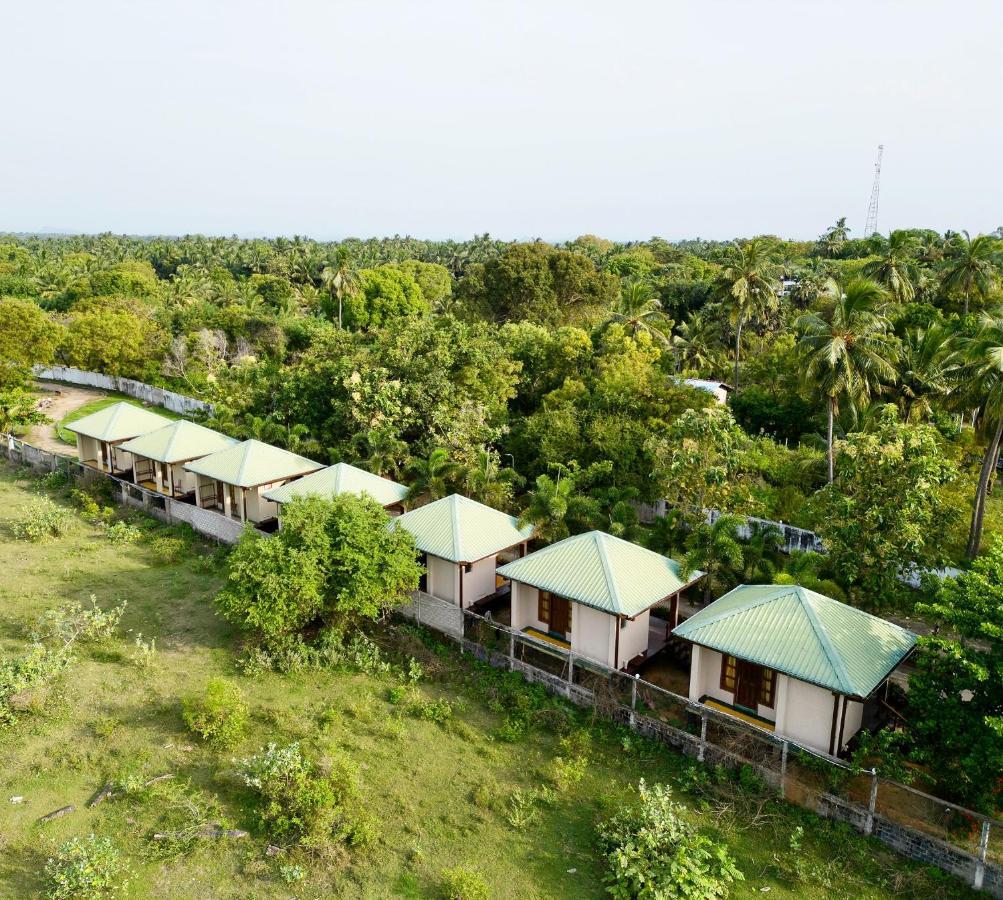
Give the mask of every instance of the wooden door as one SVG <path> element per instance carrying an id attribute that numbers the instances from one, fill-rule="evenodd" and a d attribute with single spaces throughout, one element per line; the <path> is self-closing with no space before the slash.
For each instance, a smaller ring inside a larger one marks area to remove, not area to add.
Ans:
<path id="1" fill-rule="evenodd" d="M 215 498 L 216 506 L 220 509 L 224 509 L 224 487 L 223 483 L 219 481 L 215 481 Z"/>
<path id="2" fill-rule="evenodd" d="M 761 666 L 744 660 L 738 660 L 736 675 L 737 681 L 735 693 L 735 705 L 754 711 L 758 710 L 758 703 L 760 695 L 763 676 L 763 670 Z"/>
<path id="3" fill-rule="evenodd" d="M 565 636 L 570 632 L 571 624 L 571 619 L 570 602 L 565 598 L 553 595 L 551 595 L 550 602 L 550 630 L 555 633 Z"/>

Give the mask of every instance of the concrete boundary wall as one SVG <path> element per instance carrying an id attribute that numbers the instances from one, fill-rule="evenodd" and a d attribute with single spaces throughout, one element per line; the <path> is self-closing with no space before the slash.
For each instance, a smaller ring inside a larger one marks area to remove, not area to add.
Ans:
<path id="1" fill-rule="evenodd" d="M 36 366 L 33 371 L 36 378 L 122 393 L 148 404 L 159 406 L 179 414 L 203 413 L 210 416 L 213 412 L 213 406 L 209 403 L 135 380 L 117 376 L 111 376 L 64 366 Z"/>

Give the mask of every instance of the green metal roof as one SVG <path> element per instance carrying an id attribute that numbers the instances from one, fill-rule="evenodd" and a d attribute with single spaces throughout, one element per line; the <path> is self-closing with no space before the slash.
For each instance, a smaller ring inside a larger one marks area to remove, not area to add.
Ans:
<path id="1" fill-rule="evenodd" d="M 322 464 L 257 440 L 251 439 L 184 465 L 185 469 L 238 487 L 253 487 L 306 474 L 322 468 Z"/>
<path id="2" fill-rule="evenodd" d="M 165 463 L 178 463 L 200 458 L 237 444 L 236 440 L 204 426 L 185 420 L 178 420 L 164 427 L 128 441 L 121 445 L 121 449 L 142 457 Z"/>
<path id="3" fill-rule="evenodd" d="M 745 659 L 848 696 L 867 697 L 915 645 L 917 636 L 897 625 L 797 585 L 740 585 L 678 626 L 673 634 L 707 647 Z"/>
<path id="4" fill-rule="evenodd" d="M 408 492 L 408 488 L 389 479 L 384 478 L 346 463 L 338 463 L 266 492 L 264 497 L 278 503 L 287 503 L 295 497 L 310 495 L 332 497 L 342 493 L 367 494 L 384 507 L 403 502 Z"/>
<path id="5" fill-rule="evenodd" d="M 631 617 L 635 616 L 701 577 L 704 573 L 697 571 L 692 573 L 688 581 L 681 576 L 681 567 L 676 561 L 635 544 L 599 531 L 595 531 L 570 537 L 499 568 L 499 574 L 609 613 Z"/>
<path id="6" fill-rule="evenodd" d="M 137 437 L 161 428 L 172 420 L 146 409 L 123 401 L 108 406 L 74 421 L 64 424 L 67 430 L 105 442 L 117 442 Z"/>
<path id="7" fill-rule="evenodd" d="M 492 555 L 529 539 L 532 535 L 532 526 L 519 527 L 517 518 L 457 494 L 447 497 L 406 513 L 394 520 L 393 525 L 405 528 L 414 538 L 416 547 L 421 551 L 457 563 L 473 562 Z"/>

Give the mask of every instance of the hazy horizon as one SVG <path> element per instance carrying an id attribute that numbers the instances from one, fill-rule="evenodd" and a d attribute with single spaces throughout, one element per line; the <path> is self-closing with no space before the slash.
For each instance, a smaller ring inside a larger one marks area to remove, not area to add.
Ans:
<path id="1" fill-rule="evenodd" d="M 778 0 L 691 3 L 481 2 L 285 3 L 181 0 L 170 8 L 107 0 L 84 6 L 60 0 L 46 5 L 16 5 L 5 14 L 6 140 L 0 142 L 0 231 L 174 235 L 304 236 L 319 240 L 394 235 L 460 240 L 486 232 L 499 239 L 568 240 L 588 232 L 615 240 L 727 238 L 759 234 L 811 240 L 842 215 L 856 237 L 863 233 L 877 144 L 885 145 L 878 230 L 907 227 L 991 232 L 1003 222 L 1003 181 L 996 175 L 1003 125 L 996 119 L 997 41 L 1003 30 L 1003 7 L 980 1 L 959 9 L 945 2 L 853 1 L 832 8 Z"/>

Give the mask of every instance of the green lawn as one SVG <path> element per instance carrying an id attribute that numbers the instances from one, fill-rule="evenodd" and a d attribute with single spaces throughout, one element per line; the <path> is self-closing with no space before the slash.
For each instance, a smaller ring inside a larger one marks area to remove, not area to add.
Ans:
<path id="1" fill-rule="evenodd" d="M 76 437 L 74 433 L 66 429 L 65 425 L 83 417 L 119 402 L 124 401 L 139 405 L 143 403 L 128 395 L 109 391 L 108 395 L 87 403 L 68 413 L 56 425 L 56 433 L 61 441 L 71 446 L 76 446 Z M 161 407 L 149 407 L 156 413 L 170 419 L 180 419 L 185 417 L 182 415 Z"/>
<path id="2" fill-rule="evenodd" d="M 558 737 L 542 725 L 514 744 L 495 736 L 501 720 L 472 686 L 481 676 L 451 650 L 429 651 L 408 630 L 399 633 L 423 659 L 427 673 L 420 690 L 458 702 L 457 715 L 445 726 L 405 717 L 387 701 L 390 679 L 321 669 L 297 676 L 242 676 L 237 666 L 238 636 L 213 613 L 211 598 L 220 585 L 219 566 L 198 546 L 178 564 L 162 564 L 149 540 L 116 546 L 99 530 L 74 517 L 69 534 L 37 545 L 12 540 L 6 528 L 38 487 L 0 466 L 0 653 L 18 652 L 33 621 L 44 610 L 94 594 L 102 605 L 128 600 L 122 636 L 111 647 L 85 651 L 49 696 L 0 737 L 0 897 L 36 896 L 45 858 L 68 837 L 91 833 L 111 837 L 128 856 L 135 871 L 129 897 L 438 897 L 442 868 L 463 864 L 481 870 L 495 898 L 602 897 L 603 893 L 592 840 L 595 818 L 624 801 L 638 779 L 674 782 L 689 764 L 673 752 L 599 726 L 594 729 L 592 760 L 582 781 L 539 808 L 538 821 L 515 828 L 507 815 L 511 794 L 545 784 Z M 678 790 L 698 821 L 728 842 L 746 879 L 732 894 L 742 897 L 823 898 L 947 897 L 968 895 L 958 883 L 905 863 L 878 844 L 780 802 L 744 798 L 736 784 L 727 803 L 703 802 Z M 247 796 L 233 777 L 233 757 L 254 752 L 266 743 L 299 740 L 318 755 L 344 750 L 356 761 L 363 806 L 380 824 L 376 848 L 352 855 L 337 853 L 304 862 L 307 878 L 289 886 L 278 875 L 283 856 L 267 856 L 268 843 L 247 807 Z M 249 735 L 235 751 L 220 754 L 200 746 L 181 721 L 180 699 L 218 673 L 239 681 L 253 712 Z M 187 803 L 216 809 L 213 819 L 252 832 L 247 839 L 198 842 L 185 852 L 166 858 L 150 837 L 155 831 L 177 829 Z M 85 804 L 106 781 L 132 775 L 145 779 L 169 772 L 177 776 L 136 799 L 115 799 L 89 810 Z M 157 640 L 156 662 L 148 671 L 131 660 L 135 633 Z M 44 825 L 37 818 L 70 803 L 77 811 Z"/>

